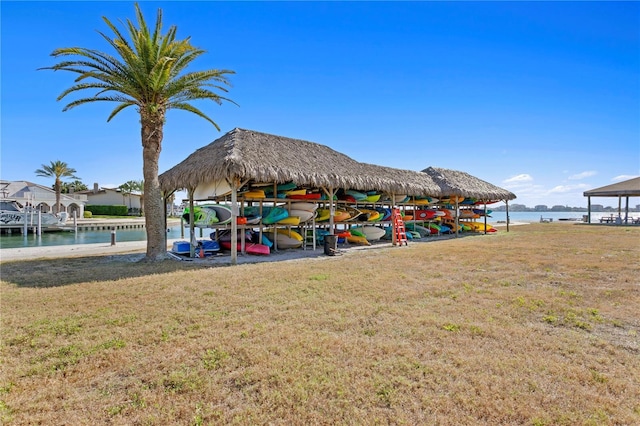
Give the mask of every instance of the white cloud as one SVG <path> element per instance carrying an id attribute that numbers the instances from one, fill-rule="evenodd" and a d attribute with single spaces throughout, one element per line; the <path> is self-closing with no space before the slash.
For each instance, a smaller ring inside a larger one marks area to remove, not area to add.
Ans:
<path id="1" fill-rule="evenodd" d="M 580 173 L 572 175 L 567 178 L 570 180 L 578 180 L 593 176 L 597 174 L 597 172 L 595 171 L 585 171 Z"/>
<path id="2" fill-rule="evenodd" d="M 567 193 L 571 192 L 585 189 L 589 188 L 589 186 L 585 184 L 579 184 L 575 185 L 560 185 L 556 186 L 548 191 L 548 194 L 561 193 Z"/>
<path id="3" fill-rule="evenodd" d="M 620 175 L 610 179 L 615 182 L 623 181 L 631 179 L 638 177 L 637 175 Z"/>
<path id="4" fill-rule="evenodd" d="M 531 175 L 527 174 L 521 174 L 514 176 L 503 181 L 503 183 L 513 183 L 528 182 L 533 181 L 533 179 Z"/>

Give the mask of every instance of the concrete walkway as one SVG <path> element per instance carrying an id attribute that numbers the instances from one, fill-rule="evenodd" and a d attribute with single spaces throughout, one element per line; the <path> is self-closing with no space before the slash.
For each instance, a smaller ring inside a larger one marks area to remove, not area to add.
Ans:
<path id="1" fill-rule="evenodd" d="M 99 255 L 107 255 L 137 253 L 145 253 L 147 240 L 140 241 L 118 242 L 113 246 L 108 243 L 80 244 L 76 244 L 52 246 L 27 247 L 0 249 L 0 262 L 30 259 L 75 257 Z M 173 242 L 179 239 L 168 240 L 168 251 L 172 248 Z"/>

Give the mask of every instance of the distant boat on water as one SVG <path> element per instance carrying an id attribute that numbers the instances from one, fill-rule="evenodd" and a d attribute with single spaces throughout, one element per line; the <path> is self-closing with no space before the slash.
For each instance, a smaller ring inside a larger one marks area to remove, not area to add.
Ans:
<path id="1" fill-rule="evenodd" d="M 62 226 L 67 222 L 68 215 L 65 211 L 58 214 L 40 212 L 36 209 L 27 207 L 26 209 L 19 204 L 16 200 L 6 199 L 0 200 L 0 229 L 17 229 L 24 228 L 26 220 L 27 229 L 39 226 L 43 229 Z"/>

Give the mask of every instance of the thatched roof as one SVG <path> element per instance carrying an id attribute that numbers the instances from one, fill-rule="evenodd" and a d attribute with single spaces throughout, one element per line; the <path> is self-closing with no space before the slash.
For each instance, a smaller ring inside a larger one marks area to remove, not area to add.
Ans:
<path id="1" fill-rule="evenodd" d="M 362 190 L 378 190 L 390 193 L 408 193 L 414 195 L 438 195 L 439 189 L 433 181 L 417 172 L 408 171 L 361 163 L 324 145 L 311 142 L 242 129 L 236 128 L 210 144 L 199 149 L 177 165 L 159 176 L 160 184 L 163 191 L 171 191 L 181 188 L 195 188 L 201 184 L 218 181 L 227 178 L 236 178 L 243 181 L 250 179 L 256 182 L 294 182 L 299 186 L 340 188 Z"/>
<path id="2" fill-rule="evenodd" d="M 431 177 L 439 186 L 444 195 L 453 196 L 463 196 L 485 201 L 494 200 L 512 200 L 516 198 L 516 195 L 509 191 L 494 185 L 464 172 L 448 169 L 432 167 L 428 167 L 422 171 Z"/>
<path id="3" fill-rule="evenodd" d="M 631 179 L 606 186 L 590 190 L 583 193 L 584 196 L 607 197 L 633 197 L 640 196 L 640 176 L 635 178 Z"/>
<path id="4" fill-rule="evenodd" d="M 375 180 L 375 185 L 369 189 L 382 190 L 391 193 L 418 196 L 431 196 L 438 197 L 443 195 L 441 189 L 435 181 L 427 174 L 411 170 L 399 169 L 364 163 L 359 163 L 363 173 Z M 390 191 L 386 188 L 394 188 Z"/>
<path id="5" fill-rule="evenodd" d="M 420 172 L 393 168 L 359 162 L 324 145 L 260 132 L 236 128 L 210 144 L 199 149 L 177 165 L 159 176 L 161 189 L 168 192 L 183 188 L 194 189 L 198 186 L 233 178 L 243 181 L 252 180 L 257 183 L 282 183 L 292 181 L 300 186 L 382 191 L 391 194 L 403 194 L 413 196 L 432 196 L 437 197 L 457 195 L 477 198 L 483 200 L 510 200 L 516 198 L 514 194 L 462 172 L 431 167 Z"/>

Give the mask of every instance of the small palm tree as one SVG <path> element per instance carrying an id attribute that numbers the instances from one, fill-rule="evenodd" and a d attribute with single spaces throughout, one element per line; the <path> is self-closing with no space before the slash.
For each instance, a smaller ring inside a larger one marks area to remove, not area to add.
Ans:
<path id="1" fill-rule="evenodd" d="M 83 191 L 88 190 L 88 188 L 86 184 L 79 180 L 74 180 L 76 181 L 68 182 L 62 182 L 61 187 L 61 192 L 65 194 L 73 192 Z M 52 188 L 55 189 L 54 186 L 53 184 Z"/>
<path id="2" fill-rule="evenodd" d="M 61 209 L 60 201 L 62 189 L 62 178 L 67 178 L 80 179 L 75 176 L 76 170 L 68 166 L 68 164 L 59 160 L 51 161 L 50 165 L 45 165 L 43 164 L 41 169 L 37 169 L 35 172 L 37 176 L 55 178 L 54 189 L 56 197 L 55 213 L 59 213 Z"/>
<path id="3" fill-rule="evenodd" d="M 132 185 L 134 181 L 128 181 L 123 184 L 122 184 L 117 188 L 121 190 L 120 191 L 123 197 L 123 202 L 126 206 L 125 197 L 129 197 L 129 209 L 131 209 L 131 194 L 134 190 L 133 185 Z"/>
<path id="4" fill-rule="evenodd" d="M 135 192 L 139 193 L 140 197 L 140 212 L 142 212 L 143 200 L 144 185 L 143 181 L 134 180 L 130 180 L 119 186 L 118 189 L 120 189 L 123 196 L 123 203 L 126 195 L 129 199 L 129 209 L 132 209 L 131 202 L 131 194 Z"/>
<path id="5" fill-rule="evenodd" d="M 138 181 L 131 181 L 132 189 L 132 190 L 138 193 L 140 197 L 140 208 L 139 213 L 141 217 L 144 213 L 144 180 L 140 180 Z M 165 212 L 164 208 L 162 212 Z"/>
<path id="6" fill-rule="evenodd" d="M 127 20 L 128 39 L 104 16 L 103 20 L 115 35 L 113 39 L 99 32 L 104 39 L 115 51 L 117 56 L 92 49 L 77 47 L 55 49 L 51 55 L 55 57 L 74 57 L 44 69 L 69 71 L 78 74 L 74 85 L 64 91 L 57 99 L 60 100 L 72 93 L 89 89 L 96 89 L 95 95 L 71 101 L 65 106 L 63 112 L 83 104 L 99 101 L 117 102 L 116 106 L 107 119 L 108 122 L 121 111 L 133 105 L 140 115 L 143 156 L 143 172 L 146 216 L 147 248 L 145 260 L 154 261 L 166 258 L 166 251 L 164 217 L 165 211 L 158 176 L 158 166 L 166 114 L 169 109 L 179 109 L 193 113 L 208 121 L 220 131 L 218 124 L 189 102 L 202 99 L 210 100 L 220 104 L 224 101 L 231 101 L 219 95 L 215 91 L 227 92 L 228 81 L 226 76 L 234 71 L 216 69 L 192 72 L 185 72 L 186 68 L 206 51 L 193 47 L 189 38 L 182 40 L 176 39 L 177 27 L 171 26 L 166 34 L 162 34 L 162 10 L 158 9 L 156 23 L 152 31 L 148 26 L 137 2 L 135 6 L 137 28 L 133 22 Z"/>

